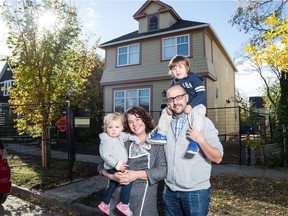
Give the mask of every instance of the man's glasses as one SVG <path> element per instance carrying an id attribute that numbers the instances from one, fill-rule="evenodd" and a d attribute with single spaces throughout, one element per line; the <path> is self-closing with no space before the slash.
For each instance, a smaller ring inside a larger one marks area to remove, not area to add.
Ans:
<path id="1" fill-rule="evenodd" d="M 167 103 L 171 103 L 174 102 L 175 98 L 177 102 L 178 101 L 182 99 L 184 95 L 186 95 L 186 93 L 183 93 L 185 94 L 175 96 L 176 97 L 171 97 L 166 100 Z"/>

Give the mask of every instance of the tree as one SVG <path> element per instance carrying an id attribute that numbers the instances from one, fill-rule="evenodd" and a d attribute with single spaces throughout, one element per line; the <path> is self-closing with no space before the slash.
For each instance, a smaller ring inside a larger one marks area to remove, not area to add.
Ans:
<path id="1" fill-rule="evenodd" d="M 266 92 L 269 99 L 276 113 L 279 120 L 280 125 L 284 125 L 288 126 L 288 123 L 285 116 L 288 108 L 288 43 L 288 17 L 282 21 L 278 19 L 275 13 L 273 13 L 272 16 L 268 17 L 264 23 L 266 25 L 270 27 L 268 31 L 262 35 L 263 40 L 264 42 L 261 47 L 249 44 L 245 48 L 249 57 L 251 57 L 251 61 L 259 68 L 264 65 L 268 65 L 271 70 L 276 76 L 279 82 L 278 83 L 280 86 L 280 99 L 278 100 L 277 94 L 273 94 L 272 88 L 265 81 L 267 91 Z M 274 93 L 276 92 L 274 89 Z"/>
<path id="2" fill-rule="evenodd" d="M 264 24 L 265 20 L 269 17 L 274 13 L 279 19 L 285 19 L 286 14 L 285 16 L 284 12 L 287 7 L 287 0 L 281 0 L 277 1 L 271 0 L 259 1 L 246 0 L 242 1 L 239 1 L 239 5 L 235 13 L 229 21 L 233 27 L 235 25 L 238 29 L 238 30 L 251 35 L 252 37 L 250 43 L 254 45 L 262 45 L 262 39 L 261 35 L 265 33 L 269 30 L 269 27 Z"/>
<path id="3" fill-rule="evenodd" d="M 265 95 L 269 100 L 270 108 L 276 112 L 279 120 L 281 121 L 287 118 L 279 117 L 284 114 L 284 107 L 287 110 L 287 86 L 288 86 L 287 71 L 287 16 L 285 13 L 285 9 L 287 12 L 287 0 L 275 1 L 272 0 L 258 1 L 247 0 L 249 1 L 242 1 L 235 14 L 230 21 L 231 24 L 237 26 L 239 31 L 243 31 L 251 35 L 250 44 L 245 48 L 248 54 L 247 56 L 252 60 L 253 66 L 265 83 Z M 267 66 L 274 74 L 277 79 L 276 82 L 270 82 L 265 78 L 263 74 Z M 280 92 L 276 90 L 280 88 Z"/>
<path id="4" fill-rule="evenodd" d="M 60 108 L 64 105 L 66 100 L 77 98 L 93 69 L 95 65 L 94 53 L 88 52 L 85 41 L 79 39 L 81 29 L 75 8 L 68 6 L 63 0 L 45 0 L 41 1 L 21 0 L 14 6 L 9 5 L 6 0 L 2 5 L 3 9 L 3 16 L 9 28 L 9 35 L 7 41 L 9 48 L 12 49 L 12 55 L 8 60 L 10 64 L 14 66 L 14 77 L 15 81 L 11 93 L 10 101 L 14 106 L 14 112 L 23 116 L 17 120 L 17 128 L 22 133 L 27 130 L 34 136 L 42 136 L 42 166 L 49 167 L 51 155 L 50 133 L 51 121 L 58 117 Z"/>

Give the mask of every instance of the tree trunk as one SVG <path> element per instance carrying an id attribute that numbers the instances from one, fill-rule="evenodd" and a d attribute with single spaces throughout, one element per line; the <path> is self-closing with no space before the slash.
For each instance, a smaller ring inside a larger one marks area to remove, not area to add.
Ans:
<path id="1" fill-rule="evenodd" d="M 43 127 L 42 138 L 42 166 L 45 167 L 50 168 L 51 158 L 51 149 L 50 134 L 49 127 L 45 127 L 44 129 Z"/>

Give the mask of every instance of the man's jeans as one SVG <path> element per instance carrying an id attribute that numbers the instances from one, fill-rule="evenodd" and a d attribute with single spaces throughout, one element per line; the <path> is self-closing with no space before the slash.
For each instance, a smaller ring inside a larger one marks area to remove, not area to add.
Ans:
<path id="1" fill-rule="evenodd" d="M 165 216 L 176 216 L 174 215 L 181 216 L 206 216 L 208 215 L 210 199 L 210 187 L 209 189 L 194 191 L 187 192 L 175 191 L 177 192 L 172 191 L 166 186 L 165 185 L 163 195 L 163 199 L 165 207 Z"/>

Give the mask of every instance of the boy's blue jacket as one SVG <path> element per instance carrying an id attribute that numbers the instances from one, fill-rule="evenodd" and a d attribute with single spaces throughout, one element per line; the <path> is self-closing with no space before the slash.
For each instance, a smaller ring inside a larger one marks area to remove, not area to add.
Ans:
<path id="1" fill-rule="evenodd" d="M 182 79 L 173 79 L 171 82 L 171 86 L 176 85 L 181 85 L 186 91 L 186 92 L 189 96 L 189 100 L 188 104 L 191 105 L 192 108 L 200 104 L 202 104 L 206 107 L 207 107 L 207 103 L 205 87 L 203 81 L 203 77 L 200 76 L 193 72 L 189 72 L 187 77 L 186 77 Z"/>

